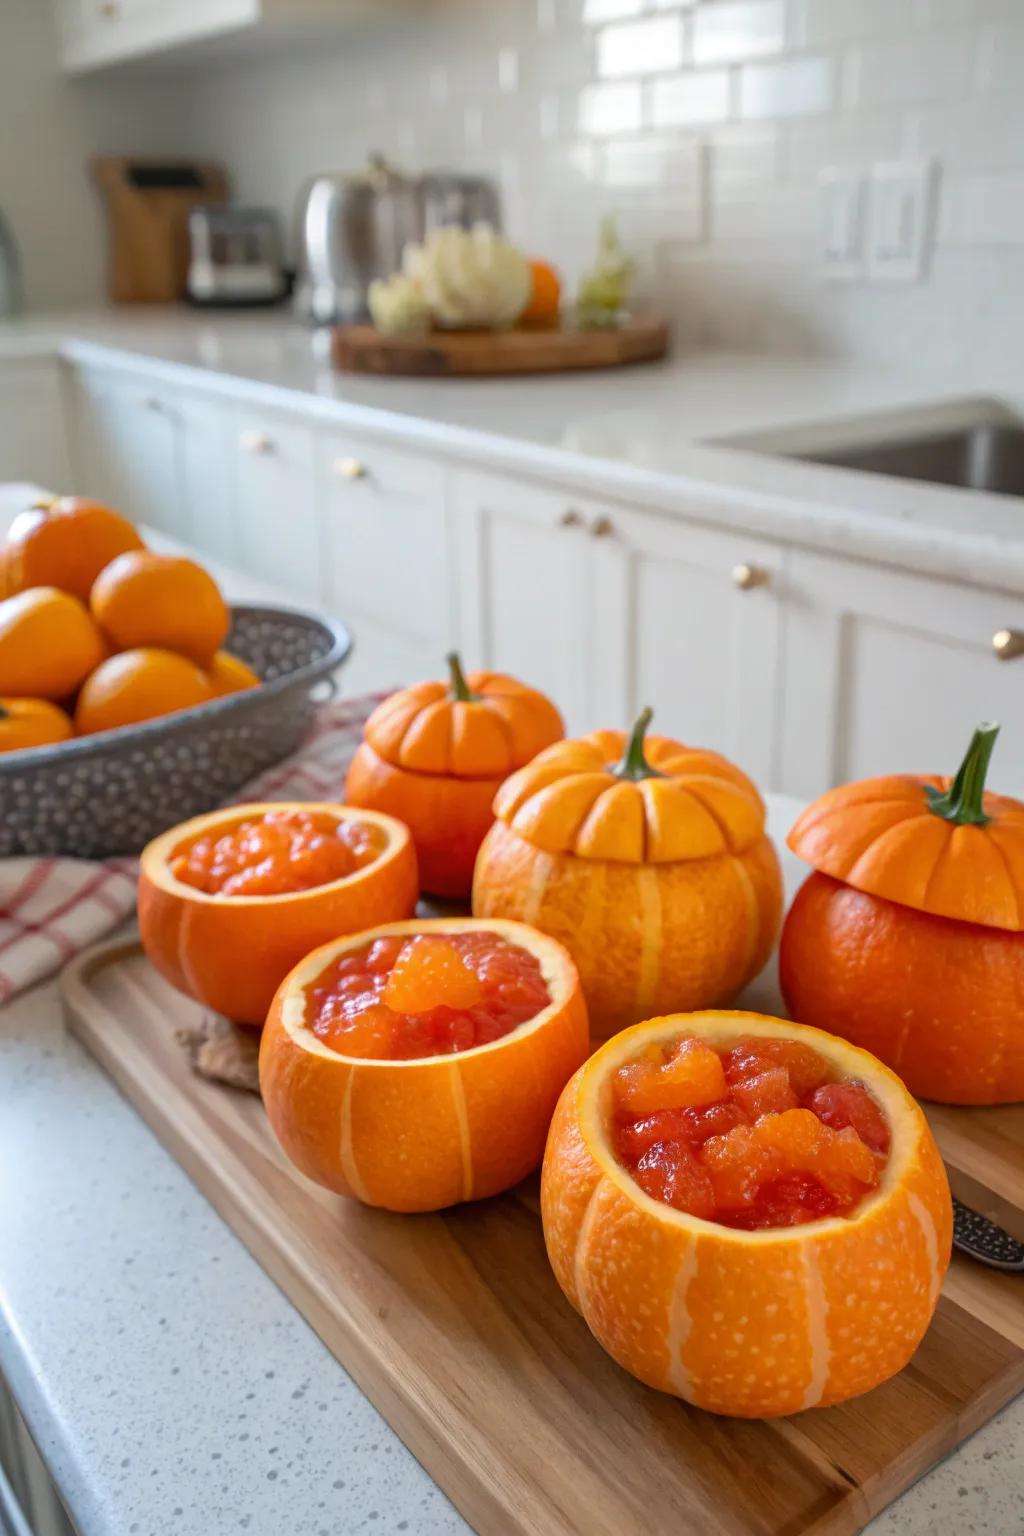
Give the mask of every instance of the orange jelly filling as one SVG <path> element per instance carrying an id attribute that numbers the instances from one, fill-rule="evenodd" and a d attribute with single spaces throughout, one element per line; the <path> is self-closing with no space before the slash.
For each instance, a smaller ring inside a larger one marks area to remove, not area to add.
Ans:
<path id="1" fill-rule="evenodd" d="M 535 956 L 487 929 L 446 933 L 387 936 L 345 953 L 306 988 L 306 1024 L 328 1046 L 345 1055 L 386 1059 L 413 1059 L 460 1052 L 497 1040 L 548 1007 L 551 996 Z"/>
<path id="2" fill-rule="evenodd" d="M 231 896 L 264 896 L 301 892 L 349 876 L 375 859 L 381 851 L 382 839 L 378 829 L 358 819 L 337 819 L 325 813 L 284 809 L 241 821 L 219 835 L 204 835 L 174 854 L 169 861 L 170 872 L 179 881 L 208 894 Z"/>
<path id="3" fill-rule="evenodd" d="M 878 1183 L 891 1145 L 889 1127 L 881 1106 L 861 1081 L 833 1079 L 827 1064 L 812 1049 L 796 1041 L 750 1037 L 721 1052 L 694 1037 L 686 1036 L 618 1069 L 613 1082 L 613 1142 L 617 1157 L 647 1194 L 685 1212 L 735 1228 L 753 1230 L 796 1225 L 827 1216 L 848 1216 Z"/>

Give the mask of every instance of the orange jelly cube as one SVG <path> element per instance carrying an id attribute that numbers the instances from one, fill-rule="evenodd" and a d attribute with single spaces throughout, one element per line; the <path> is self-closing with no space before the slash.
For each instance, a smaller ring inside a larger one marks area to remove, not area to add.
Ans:
<path id="1" fill-rule="evenodd" d="M 474 1008 L 484 996 L 479 978 L 457 947 L 444 938 L 431 935 L 415 935 L 404 944 L 395 961 L 383 994 L 383 1002 L 396 1013 L 417 1014 L 443 1006 L 457 1010 Z"/>
<path id="2" fill-rule="evenodd" d="M 633 1114 L 642 1115 L 664 1109 L 683 1109 L 711 1104 L 726 1096 L 727 1086 L 721 1061 L 716 1051 L 704 1043 L 692 1038 L 684 1038 L 672 1056 L 662 1064 L 643 1060 L 620 1068 L 615 1079 L 616 1096 L 622 1108 Z"/>

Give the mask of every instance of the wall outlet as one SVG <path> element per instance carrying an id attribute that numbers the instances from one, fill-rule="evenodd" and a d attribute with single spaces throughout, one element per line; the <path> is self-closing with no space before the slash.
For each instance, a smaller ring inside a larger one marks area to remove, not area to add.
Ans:
<path id="1" fill-rule="evenodd" d="M 915 283 L 924 275 L 933 242 L 938 166 L 933 160 L 910 162 L 885 162 L 874 165 L 871 175 L 868 200 L 867 272 L 871 281 Z"/>
<path id="2" fill-rule="evenodd" d="M 864 231 L 865 179 L 863 171 L 838 167 L 826 167 L 819 174 L 819 262 L 822 275 L 831 281 L 851 281 L 863 275 L 864 261 Z"/>

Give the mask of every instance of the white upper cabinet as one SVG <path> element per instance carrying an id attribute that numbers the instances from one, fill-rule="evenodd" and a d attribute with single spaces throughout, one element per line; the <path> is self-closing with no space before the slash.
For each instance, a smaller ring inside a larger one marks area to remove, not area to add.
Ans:
<path id="1" fill-rule="evenodd" d="M 793 552 L 786 615 L 783 691 L 782 784 L 793 795 L 812 796 L 839 782 L 891 772 L 955 772 L 975 726 L 983 720 L 1000 720 L 1003 728 L 991 776 L 993 788 L 1020 794 L 1020 765 L 1024 759 L 1024 653 L 1024 607 L 1024 598 L 810 553 Z"/>
<path id="2" fill-rule="evenodd" d="M 292 34 L 318 24 L 331 27 L 404 8 L 398 0 L 330 0 L 53 0 L 56 15 L 61 64 L 68 73 L 84 72 L 171 49 L 185 48 L 217 39 L 241 38 L 248 42 L 281 34 Z"/>

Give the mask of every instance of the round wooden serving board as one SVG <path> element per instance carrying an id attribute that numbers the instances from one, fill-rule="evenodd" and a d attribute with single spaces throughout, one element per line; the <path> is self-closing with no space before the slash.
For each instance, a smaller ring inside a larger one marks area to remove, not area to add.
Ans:
<path id="1" fill-rule="evenodd" d="M 341 371 L 390 376 L 454 377 L 515 375 L 616 367 L 660 359 L 668 352 L 669 328 L 665 320 L 651 316 L 636 316 L 614 328 L 594 330 L 546 329 L 520 329 L 505 331 L 434 331 L 424 334 L 386 334 L 367 324 L 339 328 L 332 333 L 332 364 Z"/>

